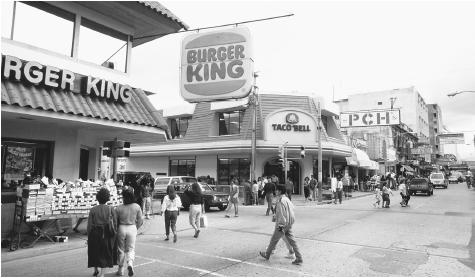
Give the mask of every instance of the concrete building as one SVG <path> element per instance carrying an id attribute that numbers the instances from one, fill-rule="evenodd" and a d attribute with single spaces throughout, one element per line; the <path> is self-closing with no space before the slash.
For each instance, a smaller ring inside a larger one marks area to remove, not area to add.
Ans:
<path id="1" fill-rule="evenodd" d="M 437 104 L 427 104 L 428 110 L 429 134 L 429 142 L 432 148 L 432 155 L 433 159 L 437 158 L 438 156 L 443 154 L 443 147 L 440 143 L 438 136 L 439 134 L 443 133 L 443 125 L 441 107 Z"/>

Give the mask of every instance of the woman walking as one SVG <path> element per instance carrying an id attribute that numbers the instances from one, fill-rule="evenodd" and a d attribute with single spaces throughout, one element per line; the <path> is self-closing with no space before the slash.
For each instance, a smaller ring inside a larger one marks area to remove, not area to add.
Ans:
<path id="1" fill-rule="evenodd" d="M 176 193 L 173 185 L 168 185 L 167 190 L 167 195 L 164 197 L 160 214 L 161 216 L 165 211 L 165 224 L 166 236 L 165 240 L 168 241 L 169 239 L 170 227 L 174 235 L 173 242 L 176 243 L 177 241 L 176 223 L 180 208 L 182 205 L 180 197 Z"/>
<path id="2" fill-rule="evenodd" d="M 201 188 L 199 184 L 195 182 L 191 186 L 191 190 L 187 189 L 184 193 L 190 201 L 189 216 L 189 221 L 191 225 L 195 231 L 194 238 L 198 238 L 200 231 L 200 217 L 204 210 L 203 207 L 203 199 L 202 192 Z"/>
<path id="3" fill-rule="evenodd" d="M 135 245 L 138 227 L 139 229 L 143 223 L 142 213 L 141 208 L 138 204 L 134 202 L 134 192 L 130 189 L 126 189 L 122 191 L 123 200 L 123 204 L 117 207 L 118 236 L 118 266 L 117 276 L 123 276 L 124 264 L 127 264 L 128 276 L 133 276 L 134 272 L 133 265 L 135 257 Z"/>
<path id="4" fill-rule="evenodd" d="M 236 183 L 237 181 L 233 179 L 231 182 L 230 189 L 230 199 L 227 210 L 226 211 L 225 217 L 229 218 L 229 212 L 231 209 L 231 204 L 234 205 L 235 217 L 238 217 L 238 213 L 239 193 L 239 188 L 237 184 Z"/>
<path id="5" fill-rule="evenodd" d="M 116 239 L 115 233 L 111 234 L 109 231 L 109 222 L 112 221 L 112 230 L 117 232 L 117 223 L 114 209 L 106 204 L 106 203 L 110 198 L 109 190 L 105 188 L 101 188 L 97 193 L 96 198 L 100 205 L 95 206 L 90 210 L 87 227 L 88 237 L 88 267 L 94 267 L 94 271 L 93 276 L 97 276 L 104 277 L 104 268 L 110 268 L 117 264 L 117 257 L 114 251 L 114 246 Z"/>
<path id="6" fill-rule="evenodd" d="M 308 176 L 306 178 L 305 176 L 304 183 L 304 190 L 305 202 L 306 202 L 310 199 L 311 202 L 310 195 L 310 187 L 309 189 L 310 184 L 310 180 Z"/>

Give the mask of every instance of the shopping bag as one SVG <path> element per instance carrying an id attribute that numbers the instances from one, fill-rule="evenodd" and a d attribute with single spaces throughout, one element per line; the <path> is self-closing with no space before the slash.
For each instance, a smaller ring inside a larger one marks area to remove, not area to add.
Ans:
<path id="1" fill-rule="evenodd" d="M 200 227 L 202 228 L 206 228 L 208 226 L 208 222 L 207 217 L 206 215 L 201 215 L 200 218 Z"/>

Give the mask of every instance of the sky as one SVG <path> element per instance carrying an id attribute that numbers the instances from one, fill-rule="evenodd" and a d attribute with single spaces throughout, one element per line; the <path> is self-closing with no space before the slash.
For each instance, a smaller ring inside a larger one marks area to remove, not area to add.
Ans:
<path id="1" fill-rule="evenodd" d="M 475 1 L 419 1 L 236 1 L 160 1 L 192 29 L 291 14 L 295 16 L 246 24 L 251 33 L 254 58 L 254 68 L 258 73 L 257 85 L 260 92 L 269 93 L 316 95 L 324 98 L 326 106 L 337 111 L 331 100 L 344 98 L 352 94 L 415 86 L 427 103 L 437 103 L 441 106 L 444 124 L 451 132 L 464 131 L 466 144 L 457 146 L 458 156 L 475 159 L 475 148 L 473 144 L 475 131 L 475 93 L 465 93 L 449 98 L 448 93 L 464 90 L 475 90 L 475 5 Z M 138 85 L 157 94 L 150 99 L 157 108 L 180 106 L 185 103 L 179 93 L 180 50 L 182 38 L 194 32 L 169 35 L 135 48 L 133 54 L 132 70 Z"/>

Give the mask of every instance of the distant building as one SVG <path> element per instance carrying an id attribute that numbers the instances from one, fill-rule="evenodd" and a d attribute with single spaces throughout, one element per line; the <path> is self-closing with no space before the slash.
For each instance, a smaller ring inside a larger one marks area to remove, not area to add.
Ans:
<path id="1" fill-rule="evenodd" d="M 427 104 L 428 111 L 429 133 L 429 142 L 432 148 L 432 153 L 433 159 L 443 154 L 443 148 L 440 143 L 438 136 L 439 134 L 443 133 L 443 129 L 442 114 L 439 104 Z"/>

